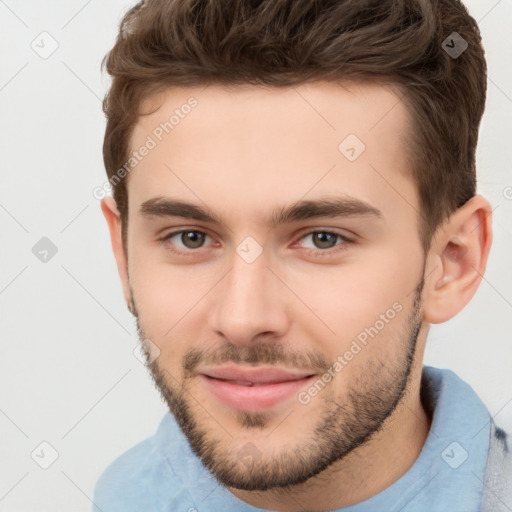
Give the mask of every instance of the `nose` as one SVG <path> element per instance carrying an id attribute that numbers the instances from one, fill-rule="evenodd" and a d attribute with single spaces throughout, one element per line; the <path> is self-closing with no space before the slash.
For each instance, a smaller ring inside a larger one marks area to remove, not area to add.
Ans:
<path id="1" fill-rule="evenodd" d="M 288 316 L 287 299 L 284 286 L 267 266 L 267 260 L 263 254 L 254 262 L 248 263 L 237 254 L 234 254 L 232 268 L 216 288 L 216 294 L 210 312 L 210 328 L 226 341 L 240 346 L 251 344 L 264 335 L 269 338 L 282 336 L 288 329 L 290 320 Z"/>

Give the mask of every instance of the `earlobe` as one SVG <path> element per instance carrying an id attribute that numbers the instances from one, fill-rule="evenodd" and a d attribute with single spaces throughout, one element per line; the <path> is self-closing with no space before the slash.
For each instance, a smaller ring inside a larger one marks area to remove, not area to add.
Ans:
<path id="1" fill-rule="evenodd" d="M 452 318 L 463 309 L 473 296 L 478 288 L 485 270 L 488 255 L 492 241 L 491 206 L 487 200 L 480 196 L 475 196 L 455 212 L 438 231 L 435 241 L 431 249 L 441 271 L 436 272 L 435 279 L 425 292 L 422 311 L 424 320 L 429 323 L 442 323 Z"/>
<path id="2" fill-rule="evenodd" d="M 122 225 L 120 215 L 115 200 L 111 197 L 106 197 L 101 200 L 101 208 L 110 232 L 111 244 L 122 285 L 124 297 L 130 311 L 134 313 L 131 306 L 132 300 L 129 282 L 127 256 L 123 247 L 122 234 Z"/>

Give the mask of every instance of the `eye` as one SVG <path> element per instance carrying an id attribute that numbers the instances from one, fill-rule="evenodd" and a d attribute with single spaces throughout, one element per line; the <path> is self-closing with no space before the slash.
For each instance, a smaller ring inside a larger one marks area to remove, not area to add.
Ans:
<path id="1" fill-rule="evenodd" d="M 351 241 L 349 238 L 339 233 L 323 230 L 312 231 L 300 237 L 299 241 L 303 241 L 299 244 L 308 252 L 316 254 L 331 254 L 346 249 L 346 247 Z M 160 240 L 167 245 L 171 251 L 180 254 L 186 254 L 205 247 L 206 238 L 212 238 L 203 231 L 193 229 L 186 229 L 169 233 Z M 309 244 L 303 242 L 309 239 Z"/>
<path id="2" fill-rule="evenodd" d="M 327 252 L 327 250 L 335 247 L 344 245 L 351 240 L 339 233 L 326 231 L 313 231 L 300 238 L 300 240 L 305 240 L 309 239 L 311 243 L 309 247 L 302 244 L 307 250 L 320 250 L 320 252 Z M 340 243 L 336 242 L 340 241 Z"/>
<path id="3" fill-rule="evenodd" d="M 188 250 L 200 249 L 204 245 L 206 238 L 211 238 L 206 233 L 196 230 L 181 230 L 169 234 L 162 238 L 162 241 L 169 241 L 177 252 L 185 252 Z"/>

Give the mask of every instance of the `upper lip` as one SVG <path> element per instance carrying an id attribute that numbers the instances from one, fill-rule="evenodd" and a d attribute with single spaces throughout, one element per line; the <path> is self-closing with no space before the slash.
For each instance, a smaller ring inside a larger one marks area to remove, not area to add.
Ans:
<path id="1" fill-rule="evenodd" d="M 206 376 L 218 379 L 231 381 L 248 382 L 263 384 L 283 382 L 297 380 L 312 376 L 314 372 L 292 370 L 274 367 L 264 367 L 260 366 L 256 367 L 242 368 L 235 366 L 221 366 L 219 367 L 210 367 L 201 369 L 198 373 L 202 374 Z"/>

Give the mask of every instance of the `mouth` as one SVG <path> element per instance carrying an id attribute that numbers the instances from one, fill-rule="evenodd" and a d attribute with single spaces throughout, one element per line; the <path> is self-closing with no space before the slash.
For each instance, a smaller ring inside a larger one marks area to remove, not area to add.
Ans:
<path id="1" fill-rule="evenodd" d="M 310 383 L 316 375 L 310 372 L 300 372 L 272 367 L 241 368 L 236 366 L 222 366 L 224 367 L 207 368 L 200 371 L 198 375 L 209 392 L 222 403 L 235 410 L 250 412 L 255 412 L 268 409 L 296 395 L 302 388 Z"/>

